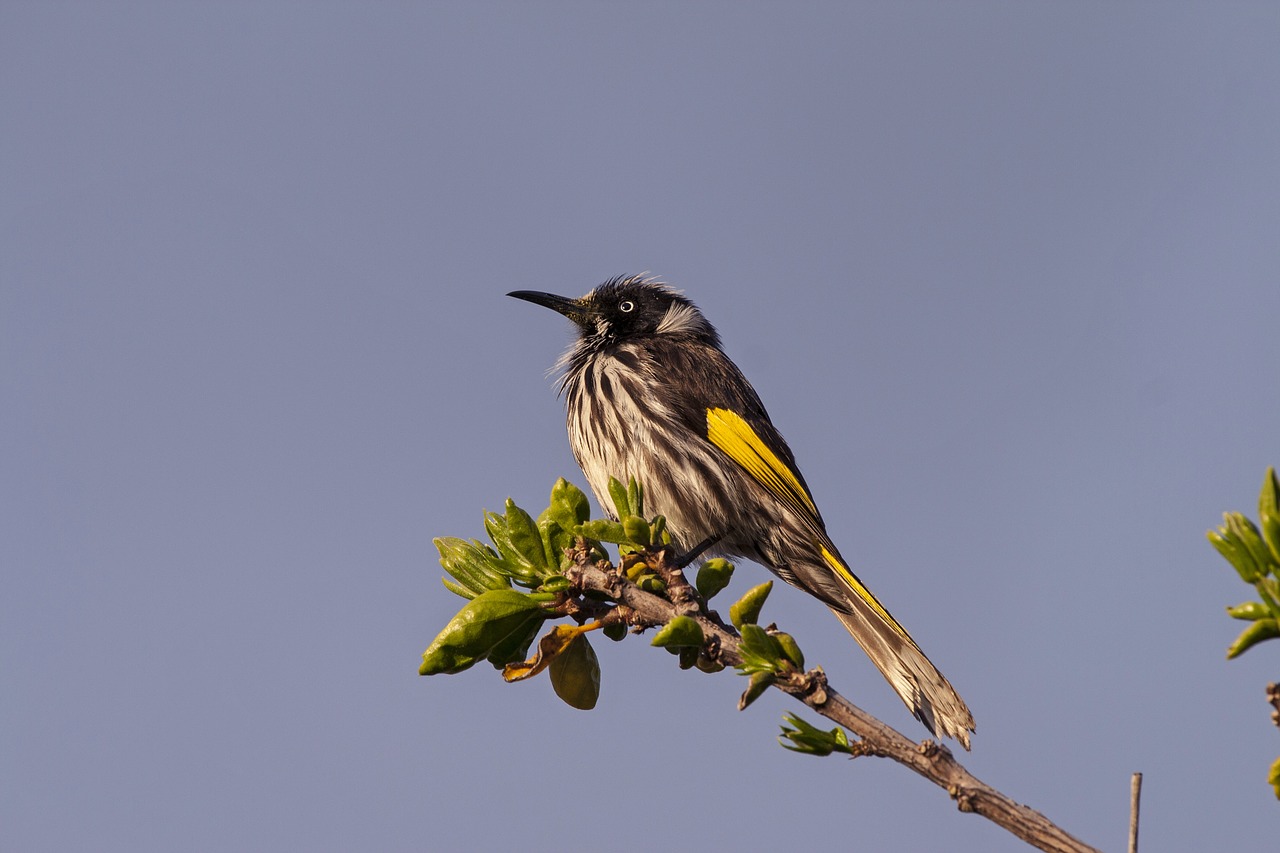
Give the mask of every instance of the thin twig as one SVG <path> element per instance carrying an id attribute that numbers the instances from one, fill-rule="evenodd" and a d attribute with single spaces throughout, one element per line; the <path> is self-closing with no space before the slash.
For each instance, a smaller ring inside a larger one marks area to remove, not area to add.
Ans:
<path id="1" fill-rule="evenodd" d="M 1142 773 L 1138 772 L 1132 775 L 1131 786 L 1131 803 L 1128 853 L 1138 853 L 1139 820 Z"/>
<path id="2" fill-rule="evenodd" d="M 1076 839 L 1038 812 L 1015 801 L 974 777 L 956 760 L 948 747 L 930 740 L 917 743 L 851 703 L 827 684 L 826 676 L 820 668 L 779 678 L 774 685 L 860 738 L 859 753 L 887 757 L 903 765 L 947 791 L 961 811 L 982 815 L 1038 849 L 1055 853 L 1100 853 L 1095 849 Z M 662 626 L 681 613 L 697 619 L 721 663 L 734 666 L 742 661 L 737 633 L 701 614 L 690 614 L 688 605 L 678 606 L 661 597 L 641 590 L 609 566 L 593 563 L 586 552 L 580 549 L 570 581 L 578 589 L 605 595 L 631 609 L 627 621 L 637 628 Z"/>

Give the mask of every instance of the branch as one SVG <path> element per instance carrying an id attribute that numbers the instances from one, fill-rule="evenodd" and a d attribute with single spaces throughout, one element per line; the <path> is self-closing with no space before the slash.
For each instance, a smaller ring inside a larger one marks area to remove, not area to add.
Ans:
<path id="1" fill-rule="evenodd" d="M 425 676 L 460 672 L 485 659 L 502 670 L 504 679 L 517 682 L 547 669 L 555 693 L 573 708 L 592 709 L 599 694 L 599 664 L 585 633 L 599 629 L 612 640 L 658 627 L 652 643 L 678 655 L 681 667 L 713 672 L 732 666 L 751 679 L 738 704 L 743 709 L 772 685 L 838 724 L 829 733 L 789 714 L 780 739 L 786 748 L 813 755 L 887 756 L 944 789 L 962 811 L 980 814 L 1040 850 L 1072 853 L 1097 852 L 1028 807 L 1021 805 L 968 773 L 946 746 L 927 739 L 918 744 L 848 701 L 830 686 L 821 667 L 805 671 L 803 654 L 792 636 L 758 623 L 772 581 L 749 589 L 729 610 L 732 625 L 722 620 L 706 603 L 727 585 L 734 569 L 726 559 L 708 559 L 698 570 L 696 590 L 681 571 L 689 561 L 673 554 L 661 515 L 645 521 L 642 488 L 634 479 L 626 487 L 614 479 L 608 486 L 618 520 L 589 520 L 589 504 L 582 491 L 561 478 L 552 488 L 550 505 L 536 520 L 508 499 L 505 514 L 485 512 L 485 528 L 494 545 L 448 537 L 434 539 L 447 574 L 444 586 L 469 601 L 427 647 L 418 673 Z M 532 658 L 524 660 L 545 621 L 567 617 L 577 625 L 558 624 L 539 640 Z M 618 565 L 611 564 L 601 542 L 619 544 Z"/>
<path id="2" fill-rule="evenodd" d="M 820 667 L 803 672 L 793 671 L 778 678 L 773 685 L 859 737 L 852 754 L 887 757 L 907 767 L 946 791 L 961 811 L 980 814 L 1040 850 L 1067 853 L 1099 852 L 1061 829 L 1038 812 L 1015 801 L 973 776 L 957 761 L 947 746 L 928 740 L 917 743 L 853 704 L 829 685 Z M 727 666 L 743 663 L 739 636 L 715 615 L 699 605 L 696 595 L 683 594 L 688 585 L 679 570 L 662 565 L 660 572 L 668 581 L 668 590 L 681 589 L 681 594 L 673 596 L 679 604 L 638 588 L 615 570 L 593 562 L 587 549 L 573 550 L 574 567 L 565 573 L 574 589 L 603 595 L 627 607 L 626 619 L 636 630 L 663 626 L 679 615 L 697 619 L 707 640 L 706 653 Z"/>
<path id="3" fill-rule="evenodd" d="M 1143 773 L 1134 773 L 1131 778 L 1131 795 L 1128 853 L 1138 853 L 1140 801 Z"/>

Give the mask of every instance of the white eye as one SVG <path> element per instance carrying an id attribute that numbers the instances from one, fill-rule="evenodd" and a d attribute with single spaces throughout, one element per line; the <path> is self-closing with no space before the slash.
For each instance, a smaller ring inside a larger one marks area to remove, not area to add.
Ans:
<path id="1" fill-rule="evenodd" d="M 629 301 L 624 301 L 619 304 L 619 310 L 625 313 L 628 313 L 634 310 L 635 306 L 633 302 Z"/>

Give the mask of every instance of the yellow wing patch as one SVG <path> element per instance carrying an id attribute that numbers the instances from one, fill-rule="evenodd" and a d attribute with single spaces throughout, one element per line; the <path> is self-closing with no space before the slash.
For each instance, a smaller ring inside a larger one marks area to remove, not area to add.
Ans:
<path id="1" fill-rule="evenodd" d="M 744 419 L 733 411 L 720 408 L 707 408 L 707 438 L 777 497 L 816 519 L 818 515 L 815 504 L 794 473 L 767 445 Z"/>
<path id="2" fill-rule="evenodd" d="M 719 408 L 707 408 L 707 438 L 774 495 L 814 521 L 814 529 L 823 558 L 846 588 L 861 600 L 896 633 L 914 647 L 914 642 L 904 629 L 832 551 L 825 534 L 817 523 L 818 513 L 815 504 L 795 474 L 769 447 L 743 418 L 731 410 Z"/>

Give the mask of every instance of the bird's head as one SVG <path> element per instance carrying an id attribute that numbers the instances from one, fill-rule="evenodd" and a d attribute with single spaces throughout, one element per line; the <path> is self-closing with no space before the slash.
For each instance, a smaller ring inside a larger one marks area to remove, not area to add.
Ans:
<path id="1" fill-rule="evenodd" d="M 507 295 L 550 308 L 562 314 L 574 322 L 583 341 L 599 345 L 653 335 L 689 335 L 718 346 L 718 335 L 694 304 L 680 293 L 654 279 L 632 276 L 614 278 L 600 285 L 582 297 L 575 299 L 537 291 L 514 291 Z"/>

